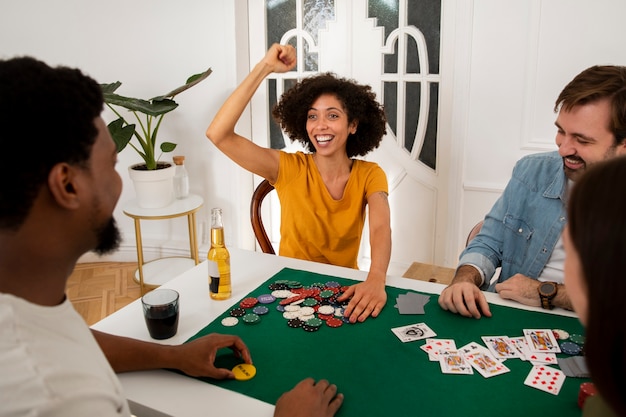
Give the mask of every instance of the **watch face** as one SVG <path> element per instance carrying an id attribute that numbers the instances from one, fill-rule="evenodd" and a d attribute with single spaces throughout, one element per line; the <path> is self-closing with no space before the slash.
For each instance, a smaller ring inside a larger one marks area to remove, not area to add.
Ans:
<path id="1" fill-rule="evenodd" d="M 544 294 L 549 294 L 553 292 L 555 288 L 554 289 L 554 284 L 550 283 L 543 283 L 540 287 L 540 292 Z"/>

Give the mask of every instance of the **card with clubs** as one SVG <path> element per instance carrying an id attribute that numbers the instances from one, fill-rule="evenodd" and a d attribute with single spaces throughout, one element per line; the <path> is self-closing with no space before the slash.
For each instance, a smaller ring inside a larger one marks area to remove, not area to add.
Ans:
<path id="1" fill-rule="evenodd" d="M 442 373 L 453 374 L 473 374 L 473 371 L 471 365 L 469 365 L 463 355 L 459 352 L 455 350 L 450 351 L 445 351 L 441 353 L 439 360 Z"/>
<path id="2" fill-rule="evenodd" d="M 524 329 L 523 332 L 529 348 L 533 352 L 545 352 L 560 353 L 561 351 L 552 330 L 546 329 Z"/>
<path id="3" fill-rule="evenodd" d="M 518 351 L 511 343 L 507 336 L 482 336 L 482 340 L 493 355 L 497 358 L 501 360 L 505 360 L 509 358 L 520 358 L 520 355 Z"/>
<path id="4" fill-rule="evenodd" d="M 439 361 L 441 353 L 447 351 L 456 350 L 456 345 L 454 339 L 434 339 L 426 339 L 426 343 L 419 347 L 427 353 L 428 353 L 430 361 Z"/>
<path id="5" fill-rule="evenodd" d="M 471 366 L 479 372 L 483 377 L 487 378 L 505 373 L 511 371 L 502 362 L 497 359 L 487 350 L 479 349 L 464 355 L 465 359 L 469 362 Z"/>

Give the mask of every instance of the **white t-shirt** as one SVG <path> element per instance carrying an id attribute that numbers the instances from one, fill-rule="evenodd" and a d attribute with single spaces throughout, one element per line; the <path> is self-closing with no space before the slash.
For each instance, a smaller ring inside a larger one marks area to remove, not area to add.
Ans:
<path id="1" fill-rule="evenodd" d="M 11 416 L 79 417 L 90 416 L 130 416 L 129 408 L 118 379 L 86 324 L 67 299 L 60 305 L 52 307 L 40 306 L 11 295 L 0 293 L 0 417 Z"/>

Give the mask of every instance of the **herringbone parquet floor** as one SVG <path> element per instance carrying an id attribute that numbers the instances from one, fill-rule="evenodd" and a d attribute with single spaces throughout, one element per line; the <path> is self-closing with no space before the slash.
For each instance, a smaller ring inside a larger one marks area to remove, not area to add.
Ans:
<path id="1" fill-rule="evenodd" d="M 90 326 L 91 325 L 140 297 L 140 287 L 133 279 L 137 265 L 135 262 L 128 263 L 114 262 L 105 262 L 101 263 L 79 263 L 68 280 L 66 293 L 75 308 Z"/>

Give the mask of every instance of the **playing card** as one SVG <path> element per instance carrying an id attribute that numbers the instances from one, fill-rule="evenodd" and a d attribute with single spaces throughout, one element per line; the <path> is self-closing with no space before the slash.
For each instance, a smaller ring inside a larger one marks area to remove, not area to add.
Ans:
<path id="1" fill-rule="evenodd" d="M 462 354 L 455 350 L 450 351 L 445 351 L 441 353 L 439 360 L 441 368 L 442 373 L 455 374 L 473 374 L 473 371 L 471 365 L 469 365 Z"/>
<path id="2" fill-rule="evenodd" d="M 458 351 L 462 353 L 464 355 L 475 352 L 476 351 L 480 351 L 489 353 L 489 350 L 485 347 L 475 342 L 471 342 L 467 344 L 458 349 Z"/>
<path id="3" fill-rule="evenodd" d="M 565 374 L 561 371 L 546 365 L 534 365 L 524 382 L 525 385 L 556 395 L 558 394 L 565 380 Z"/>
<path id="4" fill-rule="evenodd" d="M 482 340 L 493 355 L 497 358 L 501 360 L 505 360 L 509 358 L 519 358 L 520 354 L 510 342 L 508 336 L 481 336 Z"/>
<path id="5" fill-rule="evenodd" d="M 424 314 L 424 306 L 429 302 L 430 296 L 420 294 L 416 293 L 407 293 L 405 294 L 399 294 L 396 300 L 396 304 L 395 306 L 398 310 L 400 314 Z"/>
<path id="6" fill-rule="evenodd" d="M 545 352 L 560 353 L 561 351 L 552 331 L 548 329 L 524 329 L 523 331 L 530 351 L 535 352 Z"/>
<path id="7" fill-rule="evenodd" d="M 575 357 L 563 358 L 558 358 L 558 364 L 564 374 L 569 377 L 585 378 L 589 378 L 590 376 L 585 360 L 584 356 L 573 356 Z"/>
<path id="8" fill-rule="evenodd" d="M 529 352 L 528 359 L 533 365 L 550 364 L 557 364 L 557 359 L 556 354 L 548 352 Z"/>
<path id="9" fill-rule="evenodd" d="M 498 360 L 487 350 L 479 349 L 464 355 L 466 361 L 484 377 L 487 378 L 505 373 L 511 371 L 503 363 Z"/>
<path id="10" fill-rule="evenodd" d="M 390 329 L 403 343 L 435 337 L 437 334 L 424 323 L 419 323 L 395 328 Z"/>
<path id="11" fill-rule="evenodd" d="M 427 353 L 428 353 L 430 361 L 439 361 L 440 355 L 443 352 L 454 350 L 456 350 L 456 345 L 454 339 L 434 339 L 426 339 L 426 343 L 419 347 Z"/>
<path id="12" fill-rule="evenodd" d="M 519 358 L 525 361 L 528 360 L 527 357 L 530 353 L 526 340 L 524 336 L 514 337 L 509 338 L 509 342 L 514 349 L 518 352 Z"/>

